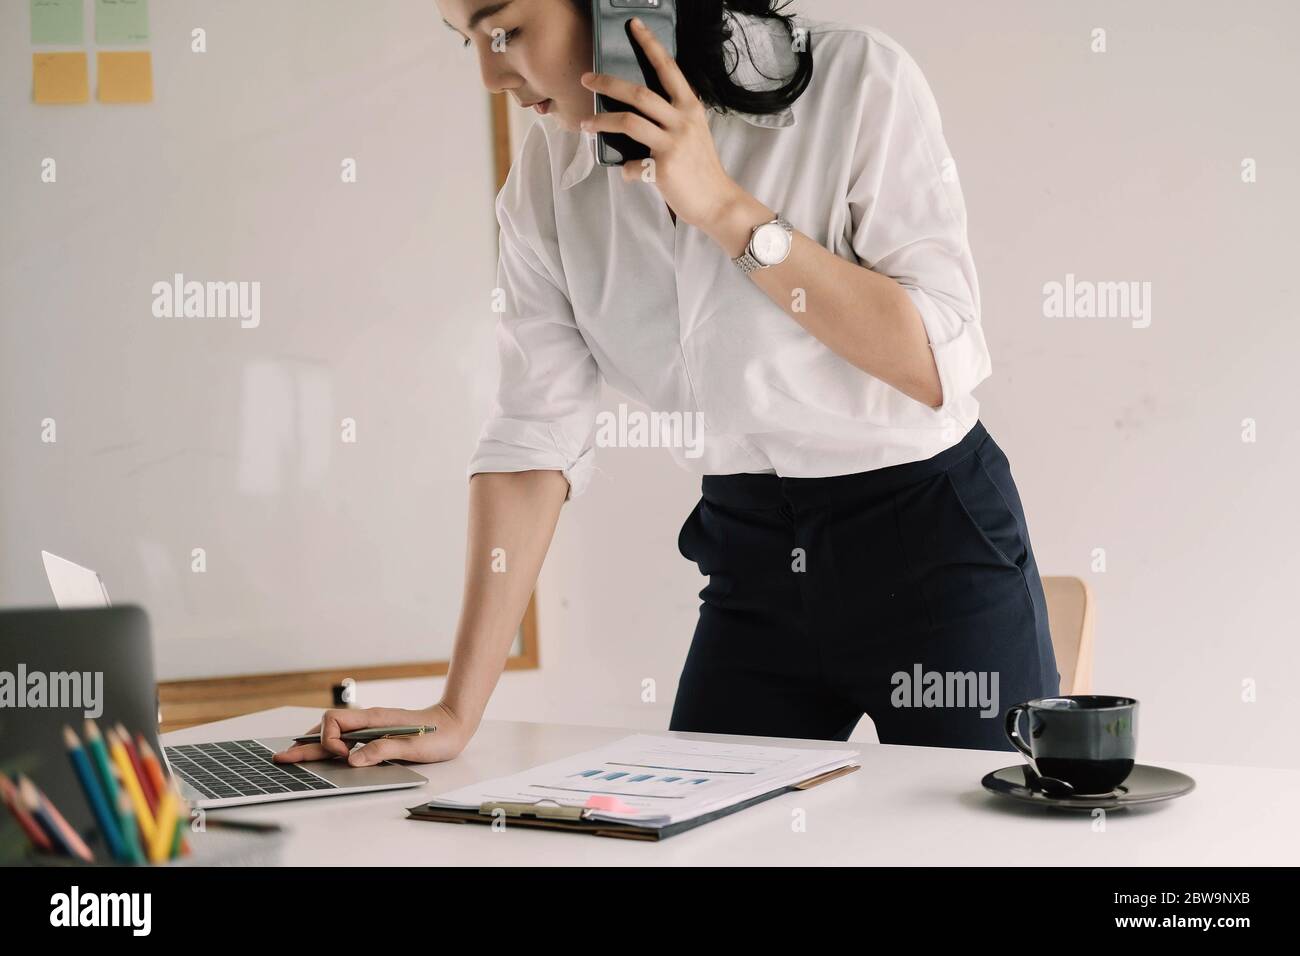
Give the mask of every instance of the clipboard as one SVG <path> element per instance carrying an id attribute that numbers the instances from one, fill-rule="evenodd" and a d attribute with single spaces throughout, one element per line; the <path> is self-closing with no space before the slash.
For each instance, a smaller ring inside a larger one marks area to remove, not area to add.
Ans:
<path id="1" fill-rule="evenodd" d="M 409 819 L 434 822 L 491 824 L 504 812 L 507 825 L 552 829 L 608 837 L 655 842 L 786 793 L 798 790 L 806 790 L 861 769 L 859 764 L 850 764 L 815 776 L 798 783 L 785 786 L 703 815 L 661 827 L 649 827 L 637 824 L 590 818 L 591 810 L 580 806 L 562 806 L 548 800 L 531 803 L 485 802 L 478 809 L 434 807 L 424 804 L 407 808 Z"/>

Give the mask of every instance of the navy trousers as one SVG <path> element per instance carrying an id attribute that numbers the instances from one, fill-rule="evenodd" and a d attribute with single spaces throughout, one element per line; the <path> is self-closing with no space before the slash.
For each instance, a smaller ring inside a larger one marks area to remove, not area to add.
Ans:
<path id="1" fill-rule="evenodd" d="M 1015 703 L 1060 693 L 1043 589 L 1019 495 L 1006 457 L 979 421 L 960 442 L 929 459 L 856 474 L 824 478 L 788 478 L 755 474 L 705 476 L 700 500 L 681 529 L 678 549 L 707 575 L 696 631 L 683 669 L 670 723 L 670 730 L 836 740 L 846 740 L 864 713 L 873 720 L 881 743 L 1008 750 L 1002 716 Z"/>

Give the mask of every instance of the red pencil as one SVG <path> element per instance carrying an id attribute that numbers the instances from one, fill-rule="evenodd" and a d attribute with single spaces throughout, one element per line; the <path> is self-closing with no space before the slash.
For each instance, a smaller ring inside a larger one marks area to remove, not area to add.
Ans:
<path id="1" fill-rule="evenodd" d="M 30 813 L 48 829 L 54 840 L 66 846 L 69 852 L 86 862 L 93 862 L 93 854 L 81 837 L 72 827 L 49 799 L 28 778 L 20 777 L 19 793 Z"/>
<path id="2" fill-rule="evenodd" d="M 137 738 L 137 751 L 148 782 L 156 794 L 161 794 L 167 789 L 168 785 L 159 760 L 152 748 L 141 734 Z"/>
<path id="3" fill-rule="evenodd" d="M 3 801 L 33 844 L 39 849 L 45 852 L 53 852 L 53 845 L 40 826 L 31 816 L 23 806 L 15 787 L 4 774 L 0 772 L 0 797 Z"/>
<path id="4" fill-rule="evenodd" d="M 123 743 L 130 763 L 139 782 L 147 804 L 151 813 L 156 815 L 160 801 L 160 794 L 155 790 L 152 782 L 144 770 L 139 753 L 124 725 L 118 723 L 116 729 Z"/>
<path id="5" fill-rule="evenodd" d="M 159 759 L 143 735 L 138 735 L 137 740 L 141 762 L 153 785 L 156 793 L 162 794 L 171 787 L 162 769 Z M 181 853 L 188 853 L 188 845 L 185 841 L 184 830 L 189 827 L 188 806 L 182 799 L 178 819 L 184 820 L 184 826 L 180 831 L 179 849 Z"/>

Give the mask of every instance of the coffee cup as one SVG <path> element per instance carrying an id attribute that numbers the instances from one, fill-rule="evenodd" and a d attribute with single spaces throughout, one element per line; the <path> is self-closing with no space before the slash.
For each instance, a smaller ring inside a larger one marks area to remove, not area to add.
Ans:
<path id="1" fill-rule="evenodd" d="M 1045 790 L 1063 790 L 1050 782 L 1059 781 L 1068 785 L 1068 792 L 1093 795 L 1112 792 L 1130 775 L 1135 761 L 1138 701 L 1129 697 L 1078 695 L 1041 698 L 1012 706 L 1006 714 L 1006 733 L 1013 746 L 1025 757 L 1036 774 L 1048 782 Z M 1019 729 L 1021 715 L 1029 716 L 1029 735 L 1022 736 Z"/>

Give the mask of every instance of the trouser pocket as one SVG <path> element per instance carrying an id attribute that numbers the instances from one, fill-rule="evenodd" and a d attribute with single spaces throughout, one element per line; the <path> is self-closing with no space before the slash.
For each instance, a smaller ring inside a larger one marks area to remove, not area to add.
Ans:
<path id="1" fill-rule="evenodd" d="M 982 447 L 955 464 L 945 472 L 946 486 L 952 497 L 952 513 L 969 533 L 972 545 L 982 547 L 990 557 L 1008 566 L 1023 570 L 1028 556 L 1027 536 L 1019 498 L 1006 460 L 991 442 L 986 442 Z"/>
<path id="2" fill-rule="evenodd" d="M 734 555 L 729 550 L 728 516 L 701 497 L 679 530 L 678 549 L 682 556 L 696 564 L 701 573 L 710 579 L 707 585 L 700 595 L 703 600 L 718 599 L 732 590 L 734 575 L 739 572 L 735 566 Z"/>
<path id="3" fill-rule="evenodd" d="M 704 499 L 700 499 L 688 515 L 679 531 L 677 546 L 680 554 L 689 561 L 696 561 L 693 538 L 694 525 L 697 520 L 698 514 Z"/>

